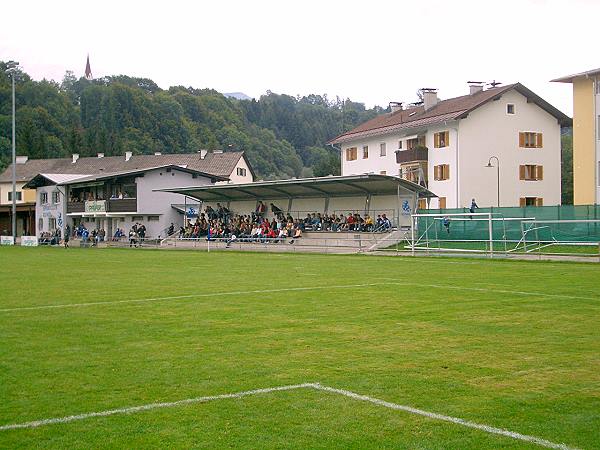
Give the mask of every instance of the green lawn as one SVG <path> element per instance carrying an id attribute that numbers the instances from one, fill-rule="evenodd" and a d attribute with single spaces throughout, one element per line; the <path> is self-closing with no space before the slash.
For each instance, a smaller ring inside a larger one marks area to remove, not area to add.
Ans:
<path id="1" fill-rule="evenodd" d="M 600 264 L 579 263 L 388 257 L 112 249 L 0 248 L 0 425 L 277 386 L 315 382 L 393 402 L 581 448 L 600 448 Z M 455 449 L 541 448 L 533 444 L 312 389 L 301 389 L 81 420 L 26 429 L 0 431 L 0 448 L 340 448 L 384 448 Z M 72 307 L 24 309 L 30 307 L 78 304 Z"/>

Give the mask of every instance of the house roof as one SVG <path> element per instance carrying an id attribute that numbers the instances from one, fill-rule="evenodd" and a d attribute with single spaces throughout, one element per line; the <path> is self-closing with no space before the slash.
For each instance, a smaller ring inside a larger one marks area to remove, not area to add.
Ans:
<path id="1" fill-rule="evenodd" d="M 95 157 L 80 157 L 74 164 L 71 158 L 49 159 L 32 159 L 22 164 L 16 164 L 17 182 L 27 182 L 40 173 L 55 174 L 76 174 L 89 175 L 113 173 L 130 170 L 141 170 L 159 166 L 172 165 L 180 166 L 218 177 L 228 178 L 235 168 L 241 158 L 245 158 L 244 152 L 231 152 L 213 153 L 209 152 L 202 160 L 200 153 L 149 155 L 134 155 L 126 162 L 125 156 Z M 12 178 L 12 164 L 0 176 L 0 182 L 10 182 Z M 246 158 L 251 174 L 255 175 Z"/>
<path id="2" fill-rule="evenodd" d="M 329 141 L 330 144 L 342 143 L 373 136 L 387 134 L 403 129 L 416 129 L 448 121 L 466 118 L 470 112 L 493 100 L 498 98 L 503 94 L 514 89 L 556 118 L 563 125 L 567 125 L 572 122 L 570 118 L 524 86 L 519 83 L 488 89 L 472 94 L 440 101 L 434 106 L 426 111 L 423 105 L 407 109 L 380 115 Z"/>
<path id="3" fill-rule="evenodd" d="M 381 195 L 396 195 L 399 190 L 416 194 L 420 197 L 437 197 L 431 191 L 419 185 L 395 176 L 372 174 L 362 174 L 360 175 L 319 177 L 311 178 L 267 181 L 239 184 L 211 185 L 161 189 L 157 191 L 180 193 L 204 201 L 214 202 L 223 201 L 257 200 L 287 198 L 310 198 L 364 196 L 368 194 Z"/>
<path id="4" fill-rule="evenodd" d="M 47 174 L 41 173 L 33 177 L 29 182 L 25 184 L 24 188 L 33 188 L 49 184 L 64 185 L 69 185 L 99 181 L 130 175 L 135 175 L 158 169 L 165 169 L 169 168 L 199 175 L 215 179 L 215 181 L 227 181 L 228 177 L 217 176 L 178 165 L 170 164 L 140 169 L 126 170 L 115 172 L 90 175 L 72 174 Z"/>
<path id="5" fill-rule="evenodd" d="M 572 83 L 575 78 L 586 77 L 588 77 L 596 75 L 600 75 L 600 68 L 596 69 L 595 69 L 588 71 L 582 72 L 570 75 L 565 76 L 551 80 L 551 82 L 555 82 Z"/>

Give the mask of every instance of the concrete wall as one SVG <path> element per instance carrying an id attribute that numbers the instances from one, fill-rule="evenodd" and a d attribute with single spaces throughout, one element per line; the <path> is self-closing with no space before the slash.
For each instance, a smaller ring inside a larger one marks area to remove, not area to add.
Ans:
<path id="1" fill-rule="evenodd" d="M 16 191 L 21 192 L 22 200 L 17 200 L 16 204 L 28 203 L 32 203 L 36 201 L 35 194 L 35 190 L 29 189 L 23 189 L 25 182 L 16 182 Z M 9 192 L 12 192 L 12 182 L 8 183 L 0 183 L 0 205 L 12 205 L 12 200 L 8 200 Z"/>
<path id="2" fill-rule="evenodd" d="M 63 193 L 65 192 L 65 187 L 58 187 L 53 185 L 36 188 L 36 206 L 35 210 L 36 220 L 36 235 L 38 236 L 43 232 L 54 232 L 57 227 L 61 229 L 61 236 L 64 232 L 64 230 L 69 220 L 66 215 L 66 205 Z M 59 192 L 59 203 L 52 203 L 52 192 L 57 191 Z M 42 204 L 40 200 L 42 192 L 48 193 L 48 203 Z M 52 228 L 50 226 L 50 219 L 52 218 L 56 220 L 56 228 Z M 43 225 L 40 228 L 40 219 Z"/>
<path id="3" fill-rule="evenodd" d="M 542 197 L 545 206 L 561 204 L 561 149 L 560 128 L 557 119 L 533 103 L 528 103 L 525 97 L 513 90 L 506 93 L 497 101 L 492 101 L 470 113 L 459 125 L 460 141 L 458 169 L 459 196 L 457 203 L 448 203 L 446 207 L 468 207 L 473 197 L 480 207 L 497 206 L 497 184 L 496 169 L 485 167 L 493 154 L 500 159 L 500 206 L 519 206 L 520 197 Z M 543 181 L 519 181 L 519 166 L 524 164 L 542 165 L 544 170 Z M 535 132 L 543 134 L 543 148 L 519 148 L 519 132 Z M 506 113 L 507 104 L 515 104 L 515 115 L 510 115 Z"/>

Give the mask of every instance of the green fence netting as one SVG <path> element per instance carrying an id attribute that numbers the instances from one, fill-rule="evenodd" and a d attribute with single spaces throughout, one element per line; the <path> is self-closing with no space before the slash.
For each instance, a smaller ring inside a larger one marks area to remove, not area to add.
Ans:
<path id="1" fill-rule="evenodd" d="M 478 208 L 477 213 L 493 213 L 492 229 L 493 241 L 519 242 L 524 239 L 529 242 L 554 242 L 575 243 L 600 242 L 600 205 L 586 205 L 581 206 L 565 205 L 559 206 L 504 207 Z M 450 226 L 445 226 L 443 218 L 421 217 L 417 218 L 418 237 L 423 241 L 443 240 L 448 241 L 489 241 L 489 221 L 487 216 L 448 216 Z M 418 214 L 448 214 L 469 213 L 469 208 L 457 208 L 455 209 L 427 210 L 419 210 Z"/>

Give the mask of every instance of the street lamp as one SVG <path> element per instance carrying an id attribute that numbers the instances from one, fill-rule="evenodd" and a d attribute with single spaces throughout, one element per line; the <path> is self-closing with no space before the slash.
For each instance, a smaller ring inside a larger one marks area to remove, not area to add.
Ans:
<path id="1" fill-rule="evenodd" d="M 490 167 L 496 167 L 497 169 L 497 206 L 500 207 L 500 179 L 499 166 L 500 166 L 498 157 L 492 155 L 489 159 L 488 164 L 484 167 L 492 168 Z M 494 166 L 492 164 L 492 159 L 496 159 L 496 165 Z"/>
<path id="2" fill-rule="evenodd" d="M 8 61 L 6 70 L 4 71 L 12 78 L 12 230 L 13 242 L 16 246 L 16 152 L 15 129 L 15 74 L 19 71 L 18 67 L 19 63 L 15 61 Z"/>

